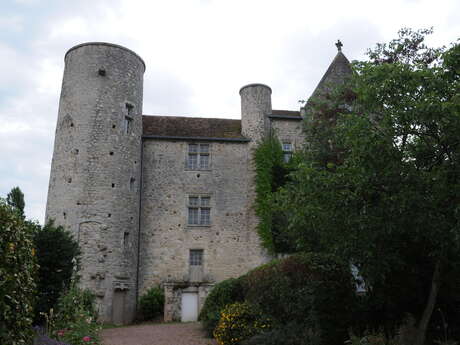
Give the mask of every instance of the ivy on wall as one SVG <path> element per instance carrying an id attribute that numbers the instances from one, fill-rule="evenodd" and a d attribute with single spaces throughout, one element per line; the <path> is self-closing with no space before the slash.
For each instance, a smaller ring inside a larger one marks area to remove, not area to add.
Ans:
<path id="1" fill-rule="evenodd" d="M 288 181 L 290 172 L 294 166 L 293 162 L 285 163 L 283 159 L 283 152 L 281 144 L 275 135 L 265 137 L 256 149 L 255 154 L 256 176 L 255 180 L 256 186 L 256 197 L 255 206 L 256 214 L 259 218 L 258 231 L 263 246 L 271 253 L 286 253 L 294 251 L 293 244 L 288 240 L 286 232 L 282 230 L 287 226 L 287 218 L 285 213 L 278 207 L 275 196 L 277 191 Z"/>

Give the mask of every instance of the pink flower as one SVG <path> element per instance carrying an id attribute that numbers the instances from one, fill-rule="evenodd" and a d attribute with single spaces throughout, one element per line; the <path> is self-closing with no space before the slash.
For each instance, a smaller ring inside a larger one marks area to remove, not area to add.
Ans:
<path id="1" fill-rule="evenodd" d="M 85 336 L 81 339 L 85 342 L 88 342 L 92 339 L 88 336 Z"/>
<path id="2" fill-rule="evenodd" d="M 58 330 L 57 333 L 58 336 L 61 337 L 65 334 L 65 330 Z"/>

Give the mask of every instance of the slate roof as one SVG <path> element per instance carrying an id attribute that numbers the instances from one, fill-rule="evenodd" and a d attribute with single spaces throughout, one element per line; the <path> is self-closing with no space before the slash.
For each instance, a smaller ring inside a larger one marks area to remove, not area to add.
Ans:
<path id="1" fill-rule="evenodd" d="M 188 117 L 166 116 L 159 116 L 143 115 L 143 136 L 175 137 L 194 138 L 200 137 L 205 138 L 241 139 L 246 140 L 241 133 L 241 120 L 232 119 L 210 118 Z"/>
<path id="2" fill-rule="evenodd" d="M 350 76 L 352 72 L 351 66 L 349 61 L 343 53 L 339 51 L 331 63 L 326 72 L 318 84 L 311 97 L 315 97 L 324 92 L 328 92 L 333 86 L 344 82 L 346 78 Z"/>
<path id="3" fill-rule="evenodd" d="M 272 110 L 272 114 L 270 114 L 270 115 L 275 117 L 281 119 L 284 117 L 288 118 L 295 117 L 301 117 L 300 111 L 281 110 Z"/>
<path id="4" fill-rule="evenodd" d="M 233 139 L 237 140 L 248 141 L 241 133 L 241 120 L 235 119 L 209 118 L 169 116 L 147 115 L 143 115 L 143 137 L 163 137 L 173 139 L 173 137 L 179 138 L 198 138 Z M 291 119 L 294 117 L 300 117 L 300 111 L 278 110 L 272 110 L 272 115 L 279 119 Z"/>

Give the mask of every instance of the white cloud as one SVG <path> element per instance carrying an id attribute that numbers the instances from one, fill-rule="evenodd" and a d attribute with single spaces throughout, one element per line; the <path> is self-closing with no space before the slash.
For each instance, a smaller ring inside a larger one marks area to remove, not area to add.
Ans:
<path id="1" fill-rule="evenodd" d="M 23 19 L 22 17 L 18 15 L 12 16 L 6 16 L 2 15 L 4 16 L 0 16 L 0 31 L 4 31 L 2 32 L 9 31 L 14 33 L 18 32 L 21 32 L 24 28 L 23 23 Z"/>

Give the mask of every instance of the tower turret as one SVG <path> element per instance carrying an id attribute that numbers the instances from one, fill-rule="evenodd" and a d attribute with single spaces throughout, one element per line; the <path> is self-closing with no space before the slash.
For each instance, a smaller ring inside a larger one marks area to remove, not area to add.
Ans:
<path id="1" fill-rule="evenodd" d="M 71 231 L 79 243 L 82 251 L 81 285 L 94 291 L 97 297 L 101 319 L 108 322 L 123 323 L 131 321 L 134 315 L 136 295 L 136 278 L 139 210 L 142 120 L 143 74 L 146 66 L 139 56 L 130 50 L 113 44 L 95 42 L 82 44 L 72 48 L 65 54 L 65 67 L 60 100 L 47 203 L 46 220 L 54 219 L 56 224 L 64 226 Z"/>
<path id="2" fill-rule="evenodd" d="M 272 113 L 271 97 L 272 89 L 266 85 L 262 84 L 250 84 L 241 88 L 239 92 L 241 97 L 241 108 L 242 134 L 256 142 L 260 140 L 268 130 L 268 120 L 267 115 Z"/>

